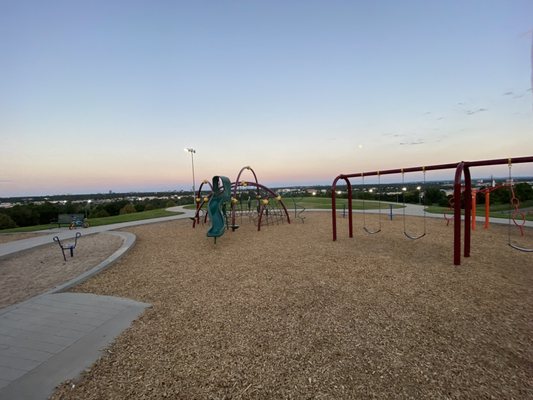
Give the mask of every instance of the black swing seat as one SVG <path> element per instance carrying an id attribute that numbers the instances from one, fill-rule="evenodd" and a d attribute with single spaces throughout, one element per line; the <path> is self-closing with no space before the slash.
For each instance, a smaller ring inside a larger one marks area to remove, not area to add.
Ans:
<path id="1" fill-rule="evenodd" d="M 418 236 L 415 236 L 411 235 L 408 233 L 404 231 L 404 235 L 408 238 L 412 240 L 416 240 L 421 238 L 425 236 L 426 234 L 425 232 Z"/>
<path id="2" fill-rule="evenodd" d="M 233 231 L 237 230 L 239 227 L 239 225 L 231 225 L 230 227 L 232 230 Z"/>
<path id="3" fill-rule="evenodd" d="M 363 228 L 365 231 L 366 232 L 369 234 L 376 234 L 380 232 L 381 232 L 381 228 L 377 229 L 379 230 L 372 231 L 367 228 L 368 227 L 363 227 Z"/>
<path id="4" fill-rule="evenodd" d="M 509 246 L 517 250 L 524 252 L 533 252 L 533 249 L 525 248 L 517 245 L 511 244 L 513 243 L 508 243 Z"/>

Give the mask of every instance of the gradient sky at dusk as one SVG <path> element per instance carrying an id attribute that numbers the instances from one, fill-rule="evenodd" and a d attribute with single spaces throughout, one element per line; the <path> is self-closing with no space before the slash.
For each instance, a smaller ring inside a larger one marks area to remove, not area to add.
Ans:
<path id="1" fill-rule="evenodd" d="M 251 165 L 265 185 L 329 184 L 337 174 L 471 160 L 533 155 L 532 47 L 533 7 L 532 0 L 306 1 L 106 1 L 6 0 L 0 3 L 0 197 L 44 194 L 191 189 L 191 160 L 184 147 L 195 147 L 195 169 L 197 181 L 221 174 L 234 179 L 242 166 Z M 533 175 L 533 165 L 516 166 L 514 173 Z M 505 168 L 482 170 L 483 174 L 506 174 Z"/>

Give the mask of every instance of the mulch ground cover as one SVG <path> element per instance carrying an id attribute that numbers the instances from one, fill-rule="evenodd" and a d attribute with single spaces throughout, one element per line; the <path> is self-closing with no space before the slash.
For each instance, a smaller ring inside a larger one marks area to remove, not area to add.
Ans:
<path id="1" fill-rule="evenodd" d="M 488 231 L 478 228 L 473 235 L 472 257 L 463 260 L 461 267 L 452 265 L 452 229 L 441 220 L 426 219 L 428 235 L 416 241 L 405 239 L 401 217 L 382 221 L 382 232 L 373 236 L 363 233 L 360 216 L 356 218 L 356 237 L 348 239 L 346 219 L 339 218 L 339 241 L 332 242 L 330 213 L 309 213 L 304 222 L 263 227 L 260 232 L 245 222 L 236 232 L 228 232 L 216 242 L 206 237 L 207 225 L 192 229 L 189 220 L 149 225 L 130 229 L 138 238 L 135 247 L 112 267 L 78 287 L 76 291 L 125 297 L 153 304 L 104 352 L 104 356 L 74 382 L 67 382 L 58 388 L 52 399 L 275 399 L 458 398 L 533 399 L 533 253 L 521 253 L 507 246 L 507 228 L 493 225 Z M 407 227 L 413 235 L 423 231 L 423 218 L 409 218 Z M 533 232 L 529 229 L 521 244 L 532 246 Z M 366 216 L 368 224 L 376 224 L 375 216 Z"/>

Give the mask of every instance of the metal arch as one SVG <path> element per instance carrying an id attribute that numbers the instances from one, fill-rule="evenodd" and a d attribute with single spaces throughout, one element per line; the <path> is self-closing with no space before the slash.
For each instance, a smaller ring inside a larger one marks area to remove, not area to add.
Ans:
<path id="1" fill-rule="evenodd" d="M 348 196 L 348 210 L 349 232 L 349 237 L 352 238 L 353 236 L 353 226 L 352 203 L 352 187 L 348 176 L 342 174 L 337 176 L 334 180 L 332 184 L 331 196 L 332 212 L 332 227 L 333 241 L 336 241 L 337 237 L 336 211 L 336 189 L 337 183 L 340 179 L 344 180 L 347 186 Z"/>
<path id="2" fill-rule="evenodd" d="M 235 182 L 231 185 L 235 185 L 235 189 L 237 185 L 241 185 L 239 184 L 243 183 L 247 185 L 256 186 L 256 187 L 264 190 L 275 198 L 279 196 L 277 194 L 269 188 L 263 185 L 256 182 L 251 182 L 245 181 L 243 182 Z M 287 209 L 283 201 L 280 198 L 279 202 L 281 205 L 283 209 L 286 216 L 287 221 L 290 225 L 290 217 Z M 260 230 L 262 215 L 264 208 L 262 206 L 259 214 L 258 225 L 258 231 L 261 231 Z M 232 206 L 232 224 L 234 219 L 234 213 L 233 215 L 234 210 Z"/>
<path id="3" fill-rule="evenodd" d="M 249 184 L 249 182 L 241 182 L 240 179 L 241 176 L 244 171 L 247 170 L 251 171 L 252 174 L 255 182 L 252 184 L 258 186 L 259 184 L 256 173 L 255 172 L 250 166 L 245 166 L 240 170 L 235 181 L 232 185 L 233 185 L 233 191 L 232 198 L 236 198 L 237 196 L 237 188 L 243 183 Z M 236 205 L 232 200 L 231 205 L 231 223 L 232 227 L 236 227 Z"/>
<path id="4" fill-rule="evenodd" d="M 197 227 L 196 226 L 200 221 L 200 212 L 202 208 L 205 203 L 204 199 L 201 195 L 202 188 L 206 183 L 209 187 L 211 192 L 207 197 L 209 198 L 212 196 L 213 190 L 212 184 L 208 180 L 204 180 L 200 185 L 200 186 L 197 192 L 196 192 L 194 200 L 196 208 L 195 215 L 192 219 L 193 219 L 193 228 Z M 195 200 L 199 198 L 201 198 L 200 199 L 199 203 Z M 206 220 L 207 218 L 207 214 L 206 212 L 205 219 Z"/>

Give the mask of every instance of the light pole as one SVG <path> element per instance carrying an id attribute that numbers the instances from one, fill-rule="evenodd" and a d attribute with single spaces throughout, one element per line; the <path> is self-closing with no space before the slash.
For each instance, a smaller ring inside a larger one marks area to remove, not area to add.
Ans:
<path id="1" fill-rule="evenodd" d="M 185 148 L 184 151 L 189 153 L 191 154 L 192 172 L 192 176 L 193 180 L 192 181 L 193 197 L 194 199 L 195 193 L 195 182 L 194 163 L 194 154 L 196 153 L 195 149 L 191 148 Z"/>

